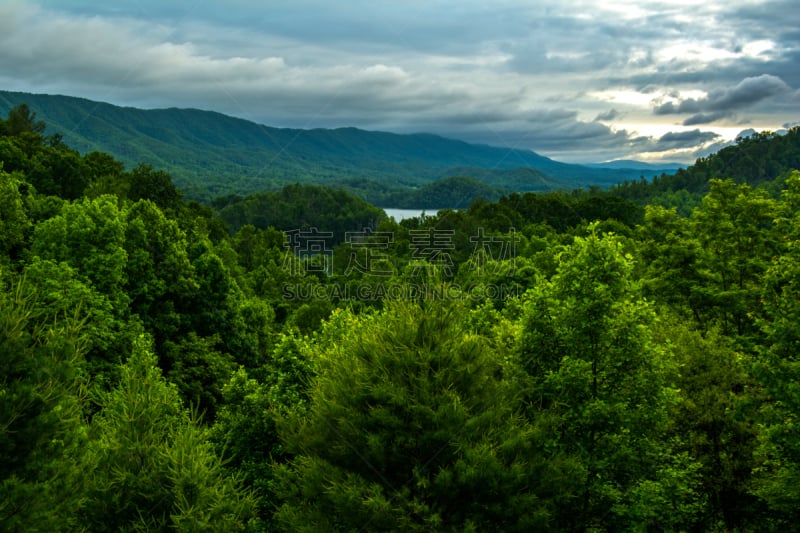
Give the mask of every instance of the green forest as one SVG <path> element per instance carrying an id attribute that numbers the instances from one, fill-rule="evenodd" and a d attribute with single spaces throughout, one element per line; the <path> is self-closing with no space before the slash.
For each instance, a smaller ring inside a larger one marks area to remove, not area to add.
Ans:
<path id="1" fill-rule="evenodd" d="M 366 532 L 375 531 L 481 532 L 486 531 L 793 531 L 800 518 L 800 130 L 750 136 L 676 174 L 602 189 L 510 194 L 397 222 L 360 198 L 318 185 L 289 185 L 280 191 L 217 198 L 207 204 L 186 200 L 168 172 L 142 163 L 130 169 L 107 153 L 74 151 L 23 105 L 17 105 L 0 125 L 0 531 Z"/>

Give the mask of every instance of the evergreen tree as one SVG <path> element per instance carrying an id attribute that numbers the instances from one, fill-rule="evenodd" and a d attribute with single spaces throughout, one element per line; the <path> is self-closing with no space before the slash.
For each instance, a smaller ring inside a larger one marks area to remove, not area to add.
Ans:
<path id="1" fill-rule="evenodd" d="M 459 317 L 460 309 L 441 302 L 423 304 L 393 303 L 382 312 L 357 318 L 337 313 L 338 339 L 317 347 L 321 371 L 311 388 L 308 414 L 289 418 L 282 435 L 295 460 L 279 471 L 284 501 L 276 516 L 285 531 L 484 531 L 488 530 L 529 531 L 546 528 L 550 522 L 553 494 L 570 484 L 570 467 L 542 449 L 544 438 L 540 428 L 527 424 L 515 413 L 514 374 L 480 337 L 467 331 Z"/>
<path id="2" fill-rule="evenodd" d="M 56 325 L 37 311 L 36 294 L 31 294 L 21 281 L 7 281 L 4 276 L 0 280 L 0 414 L 0 531 L 55 531 L 79 528 L 74 518 L 81 496 L 82 474 L 78 466 L 86 445 L 86 428 L 81 416 L 82 379 L 80 373 L 84 348 L 80 321 L 69 316 Z"/>
<path id="3" fill-rule="evenodd" d="M 32 224 L 26 211 L 25 200 L 29 192 L 27 184 L 17 175 L 8 174 L 2 170 L 2 164 L 0 164 L 0 264 L 8 260 L 15 260 L 19 258 L 32 229 Z"/>
<path id="4" fill-rule="evenodd" d="M 117 387 L 98 398 L 100 411 L 92 420 L 90 448 L 85 467 L 89 477 L 86 499 L 80 513 L 82 526 L 89 531 L 165 531 L 208 532 L 244 530 L 252 512 L 253 500 L 223 466 L 208 439 L 208 433 L 182 405 L 177 390 L 162 377 L 156 358 L 144 338 L 140 338 L 128 360 L 121 368 L 121 378 Z"/>

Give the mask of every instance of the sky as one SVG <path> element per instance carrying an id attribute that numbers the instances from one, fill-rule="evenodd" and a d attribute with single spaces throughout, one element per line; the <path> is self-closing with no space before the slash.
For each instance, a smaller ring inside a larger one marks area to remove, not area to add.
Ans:
<path id="1" fill-rule="evenodd" d="M 110 2 L 79 0 L 31 2 L 0 0 L 0 89 L 75 96 L 141 108 L 188 107 L 217 111 L 275 127 L 312 128 L 350 127 L 402 133 L 426 132 L 483 144 L 530 150 L 560 161 L 584 163 L 623 159 L 690 163 L 753 131 L 778 131 L 800 124 L 800 11 L 795 0 L 676 0 L 672 1 L 496 0 L 491 2 L 422 0 L 262 1 L 117 0 Z"/>

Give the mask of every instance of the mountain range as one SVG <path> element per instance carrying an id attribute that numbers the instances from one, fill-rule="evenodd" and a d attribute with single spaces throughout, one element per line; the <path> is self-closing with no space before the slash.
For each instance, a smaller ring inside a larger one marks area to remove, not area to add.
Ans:
<path id="1" fill-rule="evenodd" d="M 597 168 L 620 169 L 633 170 L 668 171 L 670 170 L 674 171 L 688 166 L 680 163 L 668 163 L 670 162 L 656 164 L 632 160 L 615 160 L 601 163 L 592 163 L 584 165 L 593 168 Z"/>
<path id="2" fill-rule="evenodd" d="M 461 188 L 474 184 L 474 196 L 492 197 L 511 191 L 539 191 L 597 186 L 603 188 L 628 180 L 675 172 L 676 165 L 653 166 L 633 161 L 611 162 L 591 166 L 560 163 L 531 151 L 475 144 L 425 133 L 407 134 L 367 131 L 351 127 L 334 129 L 295 129 L 270 127 L 219 113 L 194 109 L 138 109 L 67 96 L 0 91 L 0 114 L 4 115 L 17 104 L 26 103 L 47 126 L 46 133 L 61 135 L 65 143 L 81 152 L 100 151 L 113 155 L 129 167 L 144 163 L 169 171 L 188 197 L 208 199 L 216 196 L 274 190 L 290 183 L 311 183 L 343 188 L 376 204 L 391 202 L 402 204 L 414 203 L 424 192 L 424 187 L 440 180 L 456 176 L 467 179 L 458 181 Z"/>

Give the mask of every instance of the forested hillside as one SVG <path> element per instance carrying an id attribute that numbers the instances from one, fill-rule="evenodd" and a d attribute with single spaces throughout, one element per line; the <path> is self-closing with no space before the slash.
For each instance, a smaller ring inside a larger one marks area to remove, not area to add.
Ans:
<path id="1" fill-rule="evenodd" d="M 377 205 L 393 199 L 386 196 L 412 194 L 426 184 L 454 176 L 468 176 L 492 187 L 522 192 L 586 187 L 593 185 L 608 187 L 624 180 L 659 174 L 659 169 L 592 168 L 558 162 L 528 150 L 473 144 L 424 133 L 404 135 L 348 128 L 303 130 L 271 127 L 214 112 L 177 108 L 148 110 L 122 107 L 74 97 L 0 91 L 0 115 L 23 102 L 47 122 L 48 134 L 61 134 L 65 142 L 83 154 L 93 151 L 109 153 L 130 169 L 142 162 L 171 173 L 188 198 L 207 201 L 217 196 L 273 191 L 294 183 L 313 184 L 342 188 Z"/>
<path id="2" fill-rule="evenodd" d="M 508 196 L 398 223 L 344 192 L 297 185 L 266 195 L 221 198 L 211 207 L 186 201 L 166 171 L 143 164 L 129 169 L 105 152 L 78 153 L 50 134 L 26 106 L 19 106 L 0 125 L 0 531 L 793 531 L 800 506 L 800 390 L 800 173 L 778 157 L 760 162 L 771 187 L 756 188 L 745 174 L 711 173 L 699 204 L 687 214 L 626 195 L 596 190 Z M 755 141 L 768 159 L 799 139 L 796 131 Z"/>
<path id="3" fill-rule="evenodd" d="M 737 138 L 736 144 L 723 148 L 719 152 L 698 160 L 689 168 L 677 170 L 674 174 L 663 174 L 650 180 L 626 181 L 612 188 L 614 194 L 641 204 L 653 203 L 676 208 L 688 215 L 710 189 L 711 180 L 723 176 L 737 183 L 762 187 L 777 198 L 784 185 L 789 172 L 800 167 L 800 128 L 795 127 L 784 133 L 763 132 Z"/>

